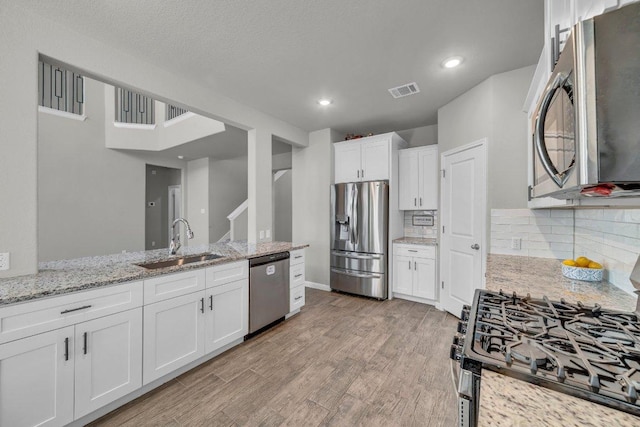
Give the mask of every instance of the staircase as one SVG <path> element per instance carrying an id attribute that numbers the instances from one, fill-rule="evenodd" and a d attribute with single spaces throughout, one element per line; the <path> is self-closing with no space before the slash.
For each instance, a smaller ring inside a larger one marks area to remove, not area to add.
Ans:
<path id="1" fill-rule="evenodd" d="M 233 211 L 227 217 L 230 223 L 230 228 L 228 232 L 217 241 L 220 242 L 242 240 L 246 240 L 248 236 L 248 199 L 242 203 Z M 291 172 L 290 168 L 283 170 L 279 170 L 273 174 L 273 182 L 275 182 L 286 174 Z"/>

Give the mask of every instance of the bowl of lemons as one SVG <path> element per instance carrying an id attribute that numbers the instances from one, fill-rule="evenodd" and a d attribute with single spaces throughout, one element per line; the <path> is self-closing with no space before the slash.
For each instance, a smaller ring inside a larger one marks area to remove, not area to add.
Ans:
<path id="1" fill-rule="evenodd" d="M 602 265 L 583 256 L 574 259 L 567 259 L 562 262 L 562 274 L 566 277 L 572 279 L 585 281 L 598 282 L 602 280 L 603 276 L 603 269 Z"/>

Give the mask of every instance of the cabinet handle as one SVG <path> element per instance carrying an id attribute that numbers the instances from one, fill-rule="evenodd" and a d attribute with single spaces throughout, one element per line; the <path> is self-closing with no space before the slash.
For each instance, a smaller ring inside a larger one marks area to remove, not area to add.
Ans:
<path id="1" fill-rule="evenodd" d="M 209 300 L 210 298 L 210 310 L 213 311 L 213 295 L 210 295 Z"/>
<path id="2" fill-rule="evenodd" d="M 302 274 L 299 274 L 294 276 L 296 278 L 298 278 L 302 276 Z"/>
<path id="3" fill-rule="evenodd" d="M 423 202 L 422 201 L 422 197 L 420 197 L 419 200 L 419 205 L 422 206 Z"/>
<path id="4" fill-rule="evenodd" d="M 72 309 L 63 310 L 61 313 L 62 314 L 64 314 L 81 310 L 85 309 L 90 308 L 93 306 L 91 305 L 86 305 L 84 306 Z"/>
<path id="5" fill-rule="evenodd" d="M 418 252 L 418 250 L 408 250 L 408 252 Z"/>
<path id="6" fill-rule="evenodd" d="M 84 332 L 83 337 L 83 352 L 86 356 L 87 353 L 88 345 L 88 333 L 86 332 Z"/>
<path id="7" fill-rule="evenodd" d="M 357 176 L 359 179 L 360 175 L 360 170 L 358 170 L 357 172 Z"/>
<path id="8" fill-rule="evenodd" d="M 414 269 L 417 270 L 417 263 L 418 262 L 414 261 Z"/>
<path id="9" fill-rule="evenodd" d="M 204 313 L 204 298 L 205 297 L 201 298 L 201 312 Z"/>
<path id="10" fill-rule="evenodd" d="M 296 300 L 296 301 L 301 299 L 303 297 L 301 296 L 297 296 L 299 297 L 295 297 L 294 300 Z"/>
<path id="11" fill-rule="evenodd" d="M 417 206 L 417 198 L 414 198 L 414 206 Z"/>
<path id="12" fill-rule="evenodd" d="M 409 269 L 411 269 L 411 261 L 408 261 L 409 265 Z"/>
<path id="13" fill-rule="evenodd" d="M 293 258 L 295 259 L 299 259 L 303 257 L 302 255 L 298 255 Z"/>
<path id="14" fill-rule="evenodd" d="M 364 173 L 364 169 L 362 169 L 361 172 L 361 177 L 364 178 L 365 174 Z"/>
<path id="15" fill-rule="evenodd" d="M 68 361 L 69 359 L 69 338 L 67 337 L 64 342 L 65 348 L 65 354 L 64 352 L 65 361 Z"/>

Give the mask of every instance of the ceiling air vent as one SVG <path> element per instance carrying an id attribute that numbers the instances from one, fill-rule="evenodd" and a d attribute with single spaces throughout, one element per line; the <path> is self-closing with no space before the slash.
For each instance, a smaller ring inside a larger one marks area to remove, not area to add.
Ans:
<path id="1" fill-rule="evenodd" d="M 388 89 L 391 94 L 394 98 L 399 98 L 418 93 L 420 90 L 415 82 L 411 83 L 400 86 L 394 88 Z"/>

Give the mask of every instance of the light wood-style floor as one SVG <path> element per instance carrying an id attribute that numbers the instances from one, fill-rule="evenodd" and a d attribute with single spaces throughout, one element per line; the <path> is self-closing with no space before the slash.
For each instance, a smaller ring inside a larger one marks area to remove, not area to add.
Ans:
<path id="1" fill-rule="evenodd" d="M 92 424 L 96 426 L 319 426 L 454 426 L 456 422 L 456 399 L 448 354 L 456 324 L 456 318 L 430 306 L 397 299 L 381 302 L 348 295 L 306 289 L 306 305 L 298 315 L 112 412 Z"/>

